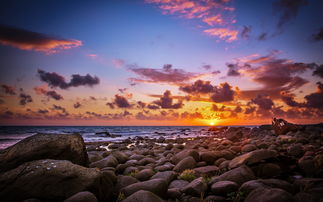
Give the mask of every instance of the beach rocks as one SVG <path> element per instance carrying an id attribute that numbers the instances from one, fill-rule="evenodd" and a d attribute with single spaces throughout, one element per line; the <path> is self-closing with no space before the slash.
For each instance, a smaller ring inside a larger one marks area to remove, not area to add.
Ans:
<path id="1" fill-rule="evenodd" d="M 16 144 L 6 149 L 0 153 L 0 172 L 6 171 L 16 167 L 26 162 L 36 160 L 42 159 L 46 159 L 68 160 L 75 164 L 84 166 L 88 166 L 89 161 L 84 142 L 82 137 L 78 134 L 39 134 L 28 137 L 22 140 Z"/>
<path id="2" fill-rule="evenodd" d="M 182 192 L 183 192 L 189 195 L 196 196 L 201 196 L 202 193 L 206 192 L 207 188 L 207 184 L 204 181 L 202 177 L 201 177 L 194 180 L 187 185 L 183 188 L 182 187 Z"/>
<path id="3" fill-rule="evenodd" d="M 153 193 L 149 191 L 141 190 L 140 190 L 131 195 L 122 202 L 163 202 L 163 200 Z"/>
<path id="4" fill-rule="evenodd" d="M 98 202 L 98 201 L 94 194 L 90 193 L 92 192 L 84 191 L 86 192 L 80 192 L 74 195 L 63 201 L 64 202 Z"/>
<path id="5" fill-rule="evenodd" d="M 295 202 L 295 201 L 292 195 L 289 193 L 281 189 L 275 188 L 260 188 L 253 191 L 249 194 L 245 200 L 245 202 L 252 202 L 256 201 L 267 202 L 273 202 L 271 201 L 280 202 Z"/>
<path id="6" fill-rule="evenodd" d="M 200 159 L 201 161 L 205 161 L 207 164 L 212 165 L 218 157 L 218 156 L 215 152 L 207 151 L 205 152 L 201 152 L 200 155 Z"/>
<path id="7" fill-rule="evenodd" d="M 14 169 L 6 172 L 0 175 L 0 198 L 4 201 L 19 201 L 30 198 L 35 198 L 43 200 L 52 200 L 61 201 L 79 192 L 87 190 L 91 192 L 96 196 L 98 200 L 106 200 L 110 199 L 113 189 L 113 183 L 105 173 L 95 169 L 87 168 L 77 165 L 65 160 L 48 160 L 39 160 L 25 163 Z"/>
<path id="8" fill-rule="evenodd" d="M 173 171 L 166 171 L 162 172 L 158 172 L 150 178 L 153 179 L 162 179 L 166 181 L 167 183 L 168 184 L 177 177 L 177 174 Z"/>
<path id="9" fill-rule="evenodd" d="M 189 156 L 183 159 L 175 166 L 173 170 L 177 172 L 181 172 L 187 169 L 191 169 L 195 167 L 196 166 L 196 162 L 193 157 Z"/>
<path id="10" fill-rule="evenodd" d="M 172 163 L 176 164 L 185 158 L 189 156 L 191 156 L 195 161 L 199 161 L 199 153 L 197 151 L 193 150 L 184 150 L 178 153 L 171 159 Z"/>
<path id="11" fill-rule="evenodd" d="M 117 160 L 113 155 L 109 155 L 109 156 L 102 159 L 96 162 L 91 163 L 90 166 L 90 167 L 94 168 L 93 167 L 101 168 L 108 167 L 116 167 L 118 165 L 118 161 Z"/>
<path id="12" fill-rule="evenodd" d="M 249 165 L 252 164 L 257 163 L 263 160 L 276 157 L 277 156 L 277 152 L 270 150 L 262 149 L 258 149 L 260 150 L 257 150 L 244 154 L 233 159 L 231 161 L 229 164 L 229 168 L 234 168 L 239 166 L 243 164 Z"/>
<path id="13" fill-rule="evenodd" d="M 162 179 L 153 179 L 147 181 L 135 183 L 128 186 L 120 190 L 122 191 L 119 191 L 123 193 L 127 196 L 128 196 L 138 191 L 143 190 L 149 191 L 159 196 L 165 196 L 165 195 L 167 191 L 168 185 L 166 181 Z"/>
<path id="14" fill-rule="evenodd" d="M 211 186 L 211 190 L 215 195 L 219 195 L 226 196 L 227 194 L 235 191 L 238 190 L 239 186 L 237 183 L 230 181 L 221 181 L 216 183 L 215 183 Z"/>
<path id="15" fill-rule="evenodd" d="M 240 185 L 244 183 L 245 182 L 256 179 L 251 169 L 244 165 L 242 165 L 242 166 L 226 172 L 219 176 L 216 176 L 211 179 L 210 184 L 213 184 L 220 181 L 231 181 L 235 182 Z"/>
<path id="16" fill-rule="evenodd" d="M 193 169 L 195 172 L 197 174 L 201 176 L 212 176 L 218 173 L 219 169 L 217 166 L 203 166 L 205 167 L 200 167 Z"/>

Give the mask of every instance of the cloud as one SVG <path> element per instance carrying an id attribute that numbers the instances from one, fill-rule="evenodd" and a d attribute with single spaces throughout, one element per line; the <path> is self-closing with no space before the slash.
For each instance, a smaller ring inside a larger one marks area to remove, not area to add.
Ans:
<path id="1" fill-rule="evenodd" d="M 121 59 L 112 59 L 112 63 L 115 67 L 120 68 L 124 66 L 125 65 L 125 61 Z"/>
<path id="2" fill-rule="evenodd" d="M 225 102 L 234 100 L 235 91 L 232 88 L 228 83 L 222 83 L 218 86 L 213 86 L 209 81 L 198 80 L 193 83 L 194 84 L 182 86 L 178 89 L 189 94 L 194 95 L 209 95 L 211 101 L 218 102 Z"/>
<path id="3" fill-rule="evenodd" d="M 258 95 L 257 97 L 251 100 L 251 102 L 259 106 L 260 109 L 264 110 L 268 110 L 272 109 L 272 108 L 274 105 L 273 101 L 271 100 L 269 96 L 262 95 Z"/>
<path id="4" fill-rule="evenodd" d="M 82 105 L 78 102 L 77 102 L 73 104 L 73 107 L 76 109 L 80 108 Z"/>
<path id="5" fill-rule="evenodd" d="M 313 75 L 319 76 L 319 77 L 323 78 L 323 65 L 321 64 L 322 65 L 313 64 L 315 68 L 314 72 L 313 70 Z"/>
<path id="6" fill-rule="evenodd" d="M 31 96 L 22 92 L 23 93 L 20 93 L 19 97 L 20 99 L 20 103 L 19 101 L 20 105 L 26 106 L 25 105 L 33 101 Z"/>
<path id="7" fill-rule="evenodd" d="M 221 25 L 225 23 L 225 21 L 222 17 L 221 14 L 218 14 L 216 15 L 203 18 L 203 20 L 202 21 L 206 23 L 210 26 L 219 25 Z"/>
<path id="8" fill-rule="evenodd" d="M 5 85 L 7 84 L 2 84 L 1 86 L 5 93 L 9 95 L 16 95 L 15 88 L 13 86 Z"/>
<path id="9" fill-rule="evenodd" d="M 238 33 L 240 33 L 236 30 L 234 30 L 226 28 L 210 28 L 212 29 L 208 29 L 204 30 L 205 33 L 211 36 L 215 36 L 227 42 L 231 42 L 237 40 L 238 38 Z"/>
<path id="10" fill-rule="evenodd" d="M 193 73 L 191 72 L 187 72 L 181 69 L 175 69 L 169 64 L 165 64 L 162 69 L 142 68 L 135 66 L 136 65 L 129 66 L 129 70 L 133 72 L 142 77 L 144 78 L 142 79 L 134 78 L 130 78 L 130 81 L 134 82 L 153 83 L 168 83 L 176 85 L 186 82 L 199 77 L 203 76 L 204 74 Z"/>
<path id="11" fill-rule="evenodd" d="M 43 52 L 47 54 L 53 54 L 65 49 L 69 49 L 81 46 L 82 42 L 78 40 L 68 39 L 64 39 L 47 35 L 45 34 L 35 32 L 6 25 L 0 25 L 0 44 L 5 45 L 12 46 L 19 49 L 24 50 L 32 50 L 40 52 Z"/>
<path id="12" fill-rule="evenodd" d="M 295 18 L 298 14 L 300 8 L 303 6 L 307 5 L 308 1 L 306 0 L 275 0 L 277 1 L 273 2 L 273 7 L 276 12 L 280 13 L 279 22 L 278 20 L 277 27 L 280 29 L 288 22 Z"/>
<path id="13" fill-rule="evenodd" d="M 317 32 L 312 35 L 312 39 L 315 41 L 322 41 L 323 39 L 323 27 L 322 27 L 317 31 L 319 32 Z"/>
<path id="14" fill-rule="evenodd" d="M 258 40 L 261 41 L 267 40 L 268 38 L 268 33 L 264 32 L 262 33 L 258 36 Z"/>
<path id="15" fill-rule="evenodd" d="M 89 86 L 91 87 L 100 83 L 100 81 L 98 77 L 94 76 L 94 77 L 88 74 L 84 76 L 82 76 L 78 74 L 73 74 L 71 79 L 70 82 L 66 82 L 65 78 L 62 76 L 54 72 L 47 72 L 43 70 L 38 69 L 38 77 L 39 75 L 41 81 L 45 82 L 51 87 L 58 87 L 62 89 L 67 89 L 71 87 L 85 86 Z"/>
<path id="16" fill-rule="evenodd" d="M 57 100 L 62 100 L 63 98 L 62 96 L 55 91 L 53 90 L 48 91 L 46 88 L 47 87 L 39 86 L 37 87 L 34 88 L 34 89 L 37 94 L 41 94 L 47 96 L 49 98 L 51 98 Z"/>
<path id="17" fill-rule="evenodd" d="M 202 68 L 206 70 L 208 70 L 212 69 L 212 66 L 207 64 L 205 65 L 203 65 Z"/>
<path id="18" fill-rule="evenodd" d="M 159 106 L 164 109 L 178 109 L 183 107 L 185 105 L 181 102 L 180 102 L 173 104 L 173 99 L 170 91 L 168 90 L 166 90 L 163 95 L 160 99 L 153 102 L 153 104 L 154 104 L 158 106 Z"/>
<path id="19" fill-rule="evenodd" d="M 141 101 L 137 101 L 137 103 L 138 107 L 143 109 L 144 108 L 145 108 L 147 104 Z"/>
<path id="20" fill-rule="evenodd" d="M 50 112 L 46 109 L 42 110 L 40 108 L 37 112 L 40 114 L 48 114 Z"/>
<path id="21" fill-rule="evenodd" d="M 132 106 L 125 97 L 124 97 L 120 95 L 115 95 L 114 104 L 118 106 L 120 108 L 131 108 Z"/>
<path id="22" fill-rule="evenodd" d="M 243 26 L 243 28 L 240 34 L 242 35 L 240 36 L 244 39 L 249 39 L 250 37 L 250 32 L 252 31 L 252 27 L 250 26 Z"/>
<path id="23" fill-rule="evenodd" d="M 67 110 L 65 108 L 58 105 L 55 105 L 55 103 L 51 109 L 54 111 L 58 111 L 62 113 L 58 114 L 59 116 L 64 117 L 68 116 L 69 114 Z"/>
<path id="24" fill-rule="evenodd" d="M 283 102 L 289 106 L 294 107 L 303 107 L 304 105 L 304 103 L 299 103 L 295 101 L 295 95 L 287 92 L 286 91 L 282 91 L 284 92 L 281 92 L 281 98 Z"/>
<path id="25" fill-rule="evenodd" d="M 312 108 L 316 108 L 322 110 L 323 108 L 322 99 L 323 101 L 323 83 L 319 82 L 317 82 L 317 92 L 315 93 L 310 94 L 304 97 L 306 101 L 306 106 Z"/>

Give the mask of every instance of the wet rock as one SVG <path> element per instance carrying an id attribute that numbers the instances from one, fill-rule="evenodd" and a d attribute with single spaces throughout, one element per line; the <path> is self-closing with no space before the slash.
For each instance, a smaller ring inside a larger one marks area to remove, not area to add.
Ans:
<path id="1" fill-rule="evenodd" d="M 150 179 L 155 173 L 152 169 L 144 169 L 140 171 L 136 174 L 135 173 L 135 178 L 136 178 L 141 181 L 145 181 Z"/>
<path id="2" fill-rule="evenodd" d="M 172 157 L 171 162 L 176 165 L 179 162 L 185 158 L 189 156 L 191 156 L 195 161 L 199 161 L 199 155 L 197 151 L 193 150 L 184 150 L 178 153 L 174 156 Z"/>
<path id="3" fill-rule="evenodd" d="M 300 127 L 294 124 L 290 123 L 283 119 L 279 119 L 273 118 L 272 123 L 272 127 L 274 130 L 276 135 L 284 135 L 289 132 L 291 131 L 295 131 L 299 130 Z"/>
<path id="4" fill-rule="evenodd" d="M 21 201 L 30 198 L 37 198 L 46 201 L 48 200 L 61 201 L 81 191 L 90 191 L 96 196 L 98 200 L 109 200 L 113 190 L 113 184 L 109 176 L 97 169 L 87 168 L 77 165 L 65 160 L 51 160 L 47 159 L 45 160 L 39 160 L 25 163 L 16 168 L 6 172 L 0 175 L 0 198 L 4 201 Z"/>
<path id="5" fill-rule="evenodd" d="M 222 181 L 215 183 L 211 186 L 211 190 L 213 194 L 225 196 L 229 193 L 234 192 L 237 190 L 238 190 L 239 186 L 237 183 L 230 181 Z"/>
<path id="6" fill-rule="evenodd" d="M 201 176 L 210 176 L 214 175 L 218 173 L 219 169 L 217 166 L 206 166 L 202 167 L 199 167 L 194 169 L 194 170 L 196 173 L 197 174 Z"/>
<path id="7" fill-rule="evenodd" d="M 141 190 L 138 191 L 126 198 L 123 202 L 163 202 L 163 200 L 159 197 L 153 193 L 149 191 Z"/>
<path id="8" fill-rule="evenodd" d="M 92 192 L 84 191 L 86 192 L 80 192 L 68 198 L 69 199 L 64 200 L 64 202 L 96 202 L 98 201 L 94 194 L 90 193 Z"/>
<path id="9" fill-rule="evenodd" d="M 173 170 L 177 172 L 181 172 L 187 169 L 190 169 L 195 168 L 196 164 L 196 162 L 193 157 L 189 156 L 183 159 L 178 163 L 177 164 L 174 168 Z"/>
<path id="10" fill-rule="evenodd" d="M 170 143 L 166 145 L 165 149 L 167 150 L 171 150 L 173 148 L 173 144 Z"/>
<path id="11" fill-rule="evenodd" d="M 195 196 L 201 196 L 201 194 L 206 192 L 207 188 L 207 184 L 204 181 L 202 177 L 201 177 L 194 180 L 187 185 L 182 189 L 182 193 L 183 192 L 190 195 Z"/>
<path id="12" fill-rule="evenodd" d="M 116 167 L 118 165 L 118 161 L 117 160 L 113 155 L 109 155 L 108 157 L 103 158 L 103 159 L 96 162 L 91 163 L 90 166 L 90 167 L 94 168 L 93 167 L 101 168 L 108 167 Z"/>
<path id="13" fill-rule="evenodd" d="M 248 153 L 246 153 L 231 160 L 231 161 L 229 164 L 229 168 L 234 168 L 239 166 L 243 164 L 249 165 L 252 164 L 257 163 L 263 160 L 267 159 L 274 158 L 277 156 L 277 152 L 275 151 L 263 149 L 259 149 Z"/>
<path id="14" fill-rule="evenodd" d="M 128 186 L 122 189 L 121 188 L 121 192 L 128 196 L 138 191 L 143 190 L 149 191 L 159 196 L 164 197 L 167 192 L 167 190 L 168 186 L 166 181 L 162 179 L 152 179 L 152 180 L 141 182 L 135 183 Z"/>
<path id="15" fill-rule="evenodd" d="M 211 179 L 210 184 L 213 184 L 220 181 L 231 181 L 235 182 L 240 185 L 247 181 L 254 180 L 255 178 L 254 174 L 251 169 L 244 165 L 226 172 L 219 176 L 216 176 Z"/>
<path id="16" fill-rule="evenodd" d="M 167 183 L 168 184 L 177 177 L 177 174 L 173 171 L 166 171 L 162 172 L 158 172 L 150 178 L 153 179 L 162 179 L 166 181 Z"/>
<path id="17" fill-rule="evenodd" d="M 255 190 L 254 190 L 249 194 L 245 200 L 245 202 L 252 202 L 256 201 L 267 202 L 274 202 L 272 201 L 279 202 L 295 202 L 295 201 L 292 195 L 289 193 L 281 189 L 275 188 L 260 188 Z"/>
<path id="18" fill-rule="evenodd" d="M 75 164 L 84 166 L 88 166 L 89 162 L 88 157 L 83 139 L 80 134 L 38 134 L 26 138 L 2 151 L 0 154 L 0 172 L 6 171 L 16 167 L 26 162 L 36 160 L 45 159 L 68 160 Z"/>

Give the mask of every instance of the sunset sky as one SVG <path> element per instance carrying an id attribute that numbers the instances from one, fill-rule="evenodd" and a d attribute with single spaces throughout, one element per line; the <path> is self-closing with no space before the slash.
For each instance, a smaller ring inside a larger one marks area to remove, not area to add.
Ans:
<path id="1" fill-rule="evenodd" d="M 243 125 L 268 124 L 274 116 L 298 123 L 318 123 L 323 121 L 323 1 L 315 0 L 272 0 L 265 1 L 253 0 L 111 0 L 87 1 L 73 0 L 69 1 L 5 0 L 0 5 L 0 125 L 212 125 Z"/>

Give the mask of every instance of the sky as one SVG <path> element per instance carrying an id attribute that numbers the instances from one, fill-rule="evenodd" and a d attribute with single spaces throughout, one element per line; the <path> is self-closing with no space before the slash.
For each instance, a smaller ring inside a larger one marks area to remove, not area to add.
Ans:
<path id="1" fill-rule="evenodd" d="M 246 125 L 269 124 L 273 117 L 282 118 L 295 123 L 310 124 L 323 122 L 323 23 L 322 0 L 270 0 L 266 1 L 248 0 L 104 0 L 90 1 L 74 0 L 66 1 L 4 0 L 0 6 L 0 125 Z"/>

